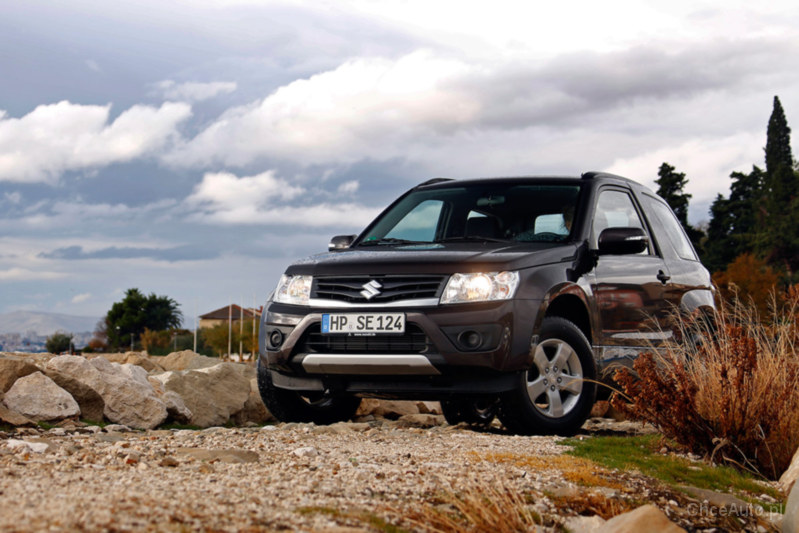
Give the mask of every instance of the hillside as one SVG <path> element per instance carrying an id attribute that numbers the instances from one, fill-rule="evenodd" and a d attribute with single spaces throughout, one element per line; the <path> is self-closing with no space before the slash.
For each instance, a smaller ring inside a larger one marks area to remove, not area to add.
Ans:
<path id="1" fill-rule="evenodd" d="M 90 332 L 94 330 L 99 318 L 95 317 L 75 316 L 65 314 L 30 311 L 17 311 L 6 313 L 0 313 L 0 334 L 11 333 L 23 333 L 34 332 L 39 335 L 47 336 L 59 331 L 76 333 L 81 332 Z"/>

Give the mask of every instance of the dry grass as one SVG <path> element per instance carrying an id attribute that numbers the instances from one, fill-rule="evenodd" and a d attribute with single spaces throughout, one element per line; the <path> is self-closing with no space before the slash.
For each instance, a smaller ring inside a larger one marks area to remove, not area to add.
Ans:
<path id="1" fill-rule="evenodd" d="M 691 338 L 700 334 L 704 340 L 697 347 L 692 343 L 672 344 L 661 353 L 643 355 L 635 363 L 636 378 L 628 371 L 620 371 L 616 376 L 631 404 L 626 404 L 617 397 L 613 404 L 635 418 L 646 420 L 657 426 L 666 436 L 714 460 L 734 464 L 775 480 L 786 469 L 799 443 L 799 345 L 799 290 L 793 289 L 783 305 L 764 321 L 760 319 L 755 306 L 735 300 L 717 313 L 715 328 L 710 330 L 705 322 L 675 318 L 681 338 Z"/>
<path id="2" fill-rule="evenodd" d="M 469 453 L 473 460 L 495 463 L 506 463 L 532 472 L 549 469 L 558 471 L 562 474 L 565 480 L 584 486 L 590 487 L 601 486 L 621 490 L 623 486 L 618 481 L 614 480 L 612 474 L 606 469 L 587 459 L 569 455 L 543 456 L 524 455 L 500 452 L 479 453 L 473 451 Z"/>
<path id="3" fill-rule="evenodd" d="M 532 508 L 530 503 L 516 490 L 503 486 L 486 486 L 471 482 L 458 490 L 448 489 L 442 492 L 436 503 L 424 503 L 396 514 L 402 517 L 402 522 L 407 523 L 416 530 L 445 533 L 466 531 L 506 533 L 526 531 L 533 531 L 542 523 L 541 518 Z"/>

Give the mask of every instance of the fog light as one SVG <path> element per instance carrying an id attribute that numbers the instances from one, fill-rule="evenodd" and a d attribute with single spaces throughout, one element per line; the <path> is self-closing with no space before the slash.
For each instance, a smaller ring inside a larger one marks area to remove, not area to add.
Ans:
<path id="1" fill-rule="evenodd" d="M 269 338 L 269 342 L 272 348 L 278 348 L 283 344 L 284 338 L 282 332 L 278 330 L 275 330 L 270 333 Z"/>
<path id="2" fill-rule="evenodd" d="M 481 334 L 472 330 L 468 330 L 463 332 L 459 335 L 458 339 L 461 345 L 468 349 L 475 349 L 479 347 L 483 342 L 483 338 Z"/>

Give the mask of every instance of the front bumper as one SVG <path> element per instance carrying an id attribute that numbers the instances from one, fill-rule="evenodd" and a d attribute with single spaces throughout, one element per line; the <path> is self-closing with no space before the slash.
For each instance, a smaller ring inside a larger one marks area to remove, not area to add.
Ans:
<path id="1" fill-rule="evenodd" d="M 536 318 L 541 302 L 536 300 L 508 300 L 510 301 L 438 306 L 426 308 L 392 308 L 406 314 L 406 334 L 402 336 L 382 336 L 364 337 L 321 334 L 320 327 L 323 313 L 344 311 L 342 309 L 298 306 L 269 302 L 263 315 L 260 334 L 261 364 L 272 373 L 272 380 L 276 387 L 301 391 L 332 390 L 386 397 L 400 397 L 404 395 L 440 397 L 450 394 L 502 392 L 513 388 L 515 376 L 531 366 L 530 344 Z M 465 332 L 476 332 L 481 340 L 475 347 L 464 344 Z M 350 307 L 343 312 L 376 312 L 375 307 Z"/>

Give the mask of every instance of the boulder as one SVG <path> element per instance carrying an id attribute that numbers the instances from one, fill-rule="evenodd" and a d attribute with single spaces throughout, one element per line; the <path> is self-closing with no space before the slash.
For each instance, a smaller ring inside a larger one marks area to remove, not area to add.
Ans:
<path id="1" fill-rule="evenodd" d="M 213 367 L 180 372 L 176 371 L 169 371 L 150 377 L 161 382 L 166 390 L 176 392 L 183 400 L 185 405 L 192 414 L 190 424 L 202 427 L 224 425 L 232 415 L 242 410 L 250 396 L 251 390 L 250 380 L 246 379 L 236 363 L 219 363 Z"/>
<path id="2" fill-rule="evenodd" d="M 218 358 L 214 358 L 200 355 L 190 350 L 186 350 L 178 352 L 174 352 L 160 359 L 158 363 L 165 371 L 174 371 L 193 370 L 212 367 L 217 365 L 221 362 Z"/>
<path id="3" fill-rule="evenodd" d="M 779 485 L 785 494 L 789 494 L 799 478 L 799 447 L 793 456 L 790 466 L 782 475 L 779 480 Z"/>
<path id="4" fill-rule="evenodd" d="M 33 364 L 20 357 L 5 354 L 0 356 L 0 393 L 4 393 L 8 391 L 17 379 L 31 374 L 40 370 Z"/>
<path id="5" fill-rule="evenodd" d="M 261 398 L 257 383 L 257 378 L 253 377 L 250 381 L 250 394 L 242 410 L 234 414 L 232 417 L 236 425 L 243 426 L 248 423 L 263 424 L 267 422 L 275 420 L 264 404 Z"/>
<path id="6" fill-rule="evenodd" d="M 782 522 L 782 529 L 783 533 L 799 533 L 799 484 L 795 484 L 786 501 L 784 516 Z"/>
<path id="7" fill-rule="evenodd" d="M 101 356 L 90 360 L 75 356 L 59 356 L 49 361 L 46 368 L 56 370 L 91 387 L 99 393 L 105 402 L 104 415 L 109 421 L 141 429 L 152 429 L 163 423 L 167 416 L 166 404 L 156 396 L 156 392 L 147 380 L 147 374 L 144 369 L 132 365 L 112 363 Z"/>
<path id="8" fill-rule="evenodd" d="M 598 533 L 636 533 L 644 531 L 654 533 L 672 533 L 685 532 L 685 530 L 670 521 L 662 511 L 652 504 L 647 504 L 632 511 L 615 516 L 603 524 L 595 531 Z"/>
<path id="9" fill-rule="evenodd" d="M 80 408 L 82 418 L 96 422 L 100 422 L 103 420 L 105 404 L 100 394 L 90 386 L 58 371 L 49 368 L 45 368 L 44 373 L 60 387 L 68 392 L 78 404 Z"/>
<path id="10" fill-rule="evenodd" d="M 73 417 L 80 415 L 80 409 L 78 404 L 69 393 L 60 387 L 51 379 L 42 373 L 38 371 L 18 379 L 6 393 L 3 402 L 8 408 L 21 414 L 26 417 L 36 421 L 50 421 Z"/>
<path id="11" fill-rule="evenodd" d="M 0 422 L 16 426 L 35 425 L 36 422 L 15 411 L 8 409 L 2 401 L 0 401 Z"/>
<path id="12" fill-rule="evenodd" d="M 162 382 L 150 376 L 148 380 L 153 387 L 156 393 L 164 402 L 167 408 L 168 417 L 167 420 L 180 424 L 187 424 L 191 421 L 192 414 L 183 401 L 182 397 L 174 391 L 167 391 Z"/>

